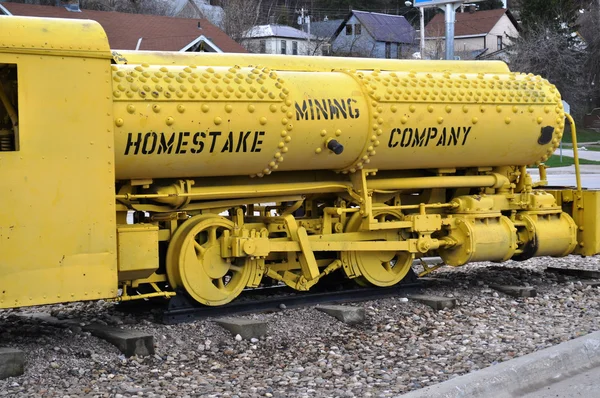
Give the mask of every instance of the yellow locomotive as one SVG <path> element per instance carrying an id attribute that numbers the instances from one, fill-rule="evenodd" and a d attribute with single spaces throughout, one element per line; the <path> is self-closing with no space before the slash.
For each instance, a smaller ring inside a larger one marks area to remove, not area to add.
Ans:
<path id="1" fill-rule="evenodd" d="M 305 291 L 334 270 L 365 285 L 390 286 L 403 280 L 415 258 L 436 255 L 453 267 L 476 261 L 501 261 L 539 256 L 593 255 L 599 252 L 599 192 L 580 189 L 540 190 L 543 181 L 533 182 L 525 166 L 543 163 L 559 145 L 564 128 L 565 115 L 557 88 L 538 76 L 511 73 L 502 62 L 454 62 L 136 52 L 111 52 L 104 31 L 94 21 L 1 17 L 0 26 L 0 308 L 108 298 L 170 297 L 182 290 L 199 303 L 215 306 L 229 303 L 245 288 L 257 287 L 267 278 Z"/>

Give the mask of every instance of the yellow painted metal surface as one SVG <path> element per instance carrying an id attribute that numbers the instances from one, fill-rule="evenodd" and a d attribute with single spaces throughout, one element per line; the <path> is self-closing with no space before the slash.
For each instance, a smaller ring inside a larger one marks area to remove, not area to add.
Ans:
<path id="1" fill-rule="evenodd" d="M 132 225 L 118 225 L 117 230 L 118 264 L 119 280 L 124 281 L 147 278 L 155 272 L 158 268 L 159 263 L 158 246 L 158 226 L 150 224 L 134 224 Z"/>
<path id="2" fill-rule="evenodd" d="M 110 52 L 103 30 L 94 22 L 16 18 L 0 18 L 0 296 L 0 308 L 102 298 L 121 300 L 174 296 L 174 289 L 183 289 L 195 300 L 206 305 L 223 305 L 235 299 L 245 288 L 259 286 L 266 277 L 304 291 L 338 269 L 362 285 L 391 286 L 403 280 L 415 258 L 439 254 L 449 266 L 478 261 L 524 260 L 533 256 L 595 255 L 600 251 L 599 221 L 600 192 L 577 189 L 542 191 L 527 172 L 526 166 L 545 161 L 562 139 L 565 114 L 556 88 L 541 77 L 513 73 L 501 62 L 440 62 L 252 55 Z M 135 211 L 133 224 L 127 224 L 127 211 Z"/>
<path id="3" fill-rule="evenodd" d="M 18 80 L 18 114 L 19 134 L 17 151 L 0 152 L 0 308 L 112 297 L 117 294 L 114 186 L 114 160 L 112 126 L 112 110 L 109 61 L 105 59 L 107 44 L 100 46 L 103 33 L 97 24 L 0 17 L 0 65 L 16 65 Z M 86 48 L 76 56 L 63 56 L 80 50 L 70 48 L 76 42 L 83 46 L 94 46 L 94 53 L 103 55 L 88 59 Z"/>
<path id="4" fill-rule="evenodd" d="M 330 170 L 353 172 L 364 167 L 386 170 L 487 166 L 527 165 L 546 160 L 558 146 L 564 129 L 564 113 L 559 95 L 554 86 L 539 77 L 511 73 L 492 64 L 493 73 L 482 73 L 477 69 L 448 72 L 415 72 L 398 62 L 396 71 L 358 70 L 343 69 L 332 71 L 293 71 L 254 67 L 117 65 L 113 65 L 116 163 L 118 179 L 129 179 L 239 175 L 264 176 L 276 171 L 313 170 Z M 327 146 L 332 139 L 343 146 L 343 152 L 336 154 Z M 444 62 L 430 63 L 442 69 Z M 188 56 L 190 65 L 198 57 Z M 380 61 L 372 60 L 373 68 Z"/>
<path id="5" fill-rule="evenodd" d="M 97 22 L 89 20 L 77 20 L 53 18 L 37 18 L 10 16 L 0 16 L 0 52 L 11 53 L 48 55 L 57 56 L 62 55 L 89 58 L 97 58 L 106 59 L 112 57 L 108 44 L 107 36 L 102 28 Z"/>

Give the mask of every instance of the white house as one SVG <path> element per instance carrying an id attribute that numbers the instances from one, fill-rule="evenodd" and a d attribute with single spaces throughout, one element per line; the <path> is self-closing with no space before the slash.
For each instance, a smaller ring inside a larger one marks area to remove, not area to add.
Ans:
<path id="1" fill-rule="evenodd" d="M 472 7 L 470 11 L 456 13 L 454 44 L 454 53 L 462 59 L 472 59 L 489 58 L 502 59 L 507 45 L 510 44 L 510 38 L 519 36 L 518 23 L 509 10 L 505 9 L 500 9 L 481 11 L 474 11 Z M 445 51 L 445 17 L 443 13 L 438 13 L 427 25 L 425 31 L 425 58 L 436 59 L 443 59 Z"/>
<path id="2" fill-rule="evenodd" d="M 316 37 L 307 33 L 289 26 L 273 24 L 265 25 L 255 26 L 245 33 L 241 43 L 249 52 L 256 53 L 274 54 L 295 55 L 322 55 L 320 46 L 317 45 Z"/>

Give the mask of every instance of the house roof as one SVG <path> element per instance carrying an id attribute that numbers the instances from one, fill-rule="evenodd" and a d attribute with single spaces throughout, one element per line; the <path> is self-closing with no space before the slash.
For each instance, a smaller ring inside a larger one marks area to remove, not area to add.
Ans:
<path id="1" fill-rule="evenodd" d="M 139 40 L 142 37 L 139 50 L 166 51 L 180 51 L 202 35 L 224 52 L 248 52 L 243 47 L 205 19 L 197 19 L 179 18 L 151 15 L 87 10 L 83 9 L 79 12 L 68 11 L 63 7 L 33 5 L 7 2 L 1 3 L 11 14 L 21 16 L 78 19 L 91 19 L 100 23 L 108 36 L 110 47 L 114 49 L 135 50 Z"/>
<path id="2" fill-rule="evenodd" d="M 329 38 L 333 36 L 344 20 L 342 19 L 336 19 L 332 20 L 315 22 L 311 22 L 311 34 L 317 37 L 322 38 Z"/>
<path id="3" fill-rule="evenodd" d="M 456 13 L 455 32 L 455 37 L 468 36 L 487 35 L 494 27 L 502 17 L 506 14 L 517 29 L 519 27 L 516 21 L 509 10 L 504 9 L 489 10 L 472 12 Z M 425 37 L 443 37 L 445 34 L 445 15 L 442 13 L 437 13 L 427 25 L 425 29 Z"/>
<path id="4" fill-rule="evenodd" d="M 401 16 L 352 10 L 335 32 L 336 37 L 353 15 L 357 18 L 364 27 L 376 41 L 400 43 L 413 43 L 416 35 L 416 31 L 405 18 Z"/>
<path id="5" fill-rule="evenodd" d="M 244 38 L 256 38 L 275 37 L 279 37 L 301 39 L 305 40 L 309 38 L 309 34 L 300 30 L 289 26 L 284 25 L 272 24 L 267 25 L 261 25 L 255 26 L 250 29 L 244 34 Z"/>

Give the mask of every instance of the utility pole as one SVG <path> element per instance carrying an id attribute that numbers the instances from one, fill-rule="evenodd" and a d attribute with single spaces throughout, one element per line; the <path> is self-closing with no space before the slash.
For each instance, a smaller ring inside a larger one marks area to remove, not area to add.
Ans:
<path id="1" fill-rule="evenodd" d="M 301 15 L 300 19 L 301 23 L 302 30 L 304 33 L 304 25 L 306 22 L 307 28 L 307 55 L 311 55 L 311 46 L 310 19 L 310 15 L 304 16 L 305 12 L 305 10 L 303 6 L 300 11 Z"/>

